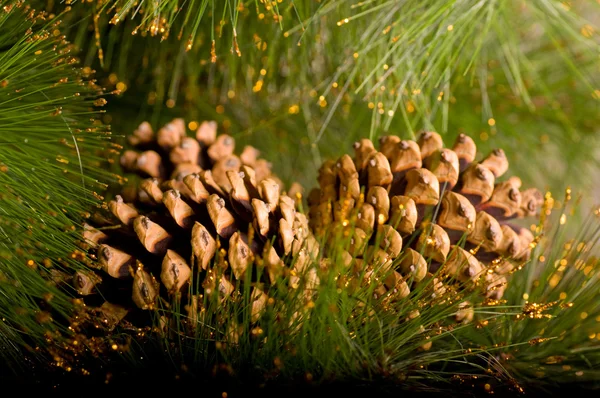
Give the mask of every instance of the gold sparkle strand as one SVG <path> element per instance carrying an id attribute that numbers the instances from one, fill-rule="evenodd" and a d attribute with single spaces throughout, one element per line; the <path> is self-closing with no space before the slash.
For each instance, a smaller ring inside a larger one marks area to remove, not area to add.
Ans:
<path id="1" fill-rule="evenodd" d="M 233 49 L 237 55 L 239 57 L 243 56 L 242 55 L 241 51 L 240 51 L 237 39 L 237 34 L 235 26 L 233 29 Z"/>
<path id="2" fill-rule="evenodd" d="M 104 54 L 101 45 L 100 31 L 98 23 L 100 17 L 100 13 L 96 13 L 93 18 L 94 29 L 95 43 L 98 49 L 98 58 L 102 67 L 104 67 Z"/>

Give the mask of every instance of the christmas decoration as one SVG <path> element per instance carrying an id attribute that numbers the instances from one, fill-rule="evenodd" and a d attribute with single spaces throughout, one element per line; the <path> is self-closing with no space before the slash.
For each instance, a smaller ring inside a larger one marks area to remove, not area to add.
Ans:
<path id="1" fill-rule="evenodd" d="M 333 277 L 338 288 L 353 294 L 371 294 L 375 301 L 372 305 L 393 313 L 399 310 L 392 304 L 407 300 L 412 288 L 419 284 L 431 290 L 429 297 L 416 302 L 420 305 L 438 303 L 456 307 L 453 321 L 464 325 L 474 319 L 473 303 L 463 299 L 466 291 L 477 291 L 482 284 L 484 296 L 497 303 L 507 286 L 506 274 L 521 267 L 535 244 L 533 234 L 524 228 L 508 223 L 510 219 L 536 214 L 544 199 L 536 189 L 520 191 L 520 179 L 513 177 L 500 181 L 509 164 L 502 150 L 496 150 L 478 162 L 474 140 L 461 133 L 452 149 L 444 148 L 439 134 L 425 131 L 416 142 L 389 136 L 381 137 L 379 152 L 367 138 L 356 143 L 354 160 L 348 155 L 321 165 L 317 187 L 308 196 L 308 218 L 303 212 L 302 188 L 294 183 L 288 191 L 256 149 L 247 145 L 237 157 L 234 138 L 226 134 L 218 135 L 216 122 L 202 122 L 193 137 L 187 136 L 184 120 L 175 119 L 155 132 L 147 122 L 142 123 L 127 140 L 137 150 L 126 150 L 119 159 L 123 170 L 138 174 L 142 179 L 127 186 L 106 205 L 106 213 L 92 216 L 83 233 L 90 267 L 97 272 L 76 272 L 71 283 L 93 312 L 98 310 L 110 330 L 121 322 L 140 321 L 140 313 L 160 312 L 159 333 L 180 321 L 193 336 L 198 326 L 207 320 L 207 306 L 214 295 L 221 304 L 230 299 L 237 301 L 250 286 L 251 323 L 256 324 L 269 301 L 280 295 L 281 283 L 302 293 L 281 303 L 293 310 L 292 323 L 306 304 L 312 305 L 321 278 Z M 232 312 L 222 314 L 228 324 L 227 341 L 238 344 L 240 336 Z M 148 315 L 144 323 L 133 325 L 158 328 Z M 419 348 L 427 351 L 433 346 L 428 336 Z M 410 310 L 407 320 L 419 317 L 419 310 Z M 301 323 L 291 328 L 291 333 L 298 333 Z"/>
<path id="2" fill-rule="evenodd" d="M 370 393 L 403 390 L 480 393 L 557 391 L 573 382 L 586 387 L 599 387 L 598 227 L 597 186 L 598 111 L 596 2 L 301 1 L 253 2 L 203 0 L 199 2 L 109 0 L 82 2 L 0 0 L 0 381 L 85 391 L 102 386 L 139 394 L 171 380 L 187 380 L 205 393 L 231 397 L 281 386 L 366 385 Z M 119 135 L 135 130 L 123 147 Z M 354 153 L 340 157 L 344 150 L 357 141 Z M 581 216 L 581 209 L 596 206 L 589 216 Z M 572 201 L 571 192 L 585 195 Z M 565 190 L 564 199 L 551 196 Z"/>

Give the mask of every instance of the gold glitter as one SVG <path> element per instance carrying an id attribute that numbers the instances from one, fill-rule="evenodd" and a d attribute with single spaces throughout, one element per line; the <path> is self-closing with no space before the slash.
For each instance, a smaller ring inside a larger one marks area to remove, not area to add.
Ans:
<path id="1" fill-rule="evenodd" d="M 561 280 L 563 275 L 555 273 L 550 278 L 548 284 L 549 282 L 549 286 L 553 288 L 556 287 Z"/>
<path id="2" fill-rule="evenodd" d="M 554 302 L 546 303 L 547 304 L 532 303 L 526 302 L 523 307 L 522 314 L 517 315 L 517 319 L 521 319 L 526 318 L 534 319 L 551 318 L 551 315 L 546 314 L 543 312 L 554 306 L 558 302 Z"/>
<path id="3" fill-rule="evenodd" d="M 215 40 L 212 40 L 211 47 L 210 56 L 211 54 L 211 63 L 216 63 L 217 58 L 216 51 L 216 44 Z"/>
<path id="4" fill-rule="evenodd" d="M 587 38 L 591 38 L 594 35 L 595 31 L 594 27 L 588 24 L 584 24 L 580 31 L 583 36 Z"/>
<path id="5" fill-rule="evenodd" d="M 567 293 L 565 292 L 561 292 L 559 296 L 559 299 L 564 300 L 567 298 Z"/>
<path id="6" fill-rule="evenodd" d="M 551 339 L 549 338 L 535 338 L 530 340 L 527 342 L 531 345 L 536 345 L 547 341 Z"/>

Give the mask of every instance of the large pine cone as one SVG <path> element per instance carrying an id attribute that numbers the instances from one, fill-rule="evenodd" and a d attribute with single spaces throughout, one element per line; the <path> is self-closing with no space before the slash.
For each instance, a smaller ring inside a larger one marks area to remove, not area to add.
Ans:
<path id="1" fill-rule="evenodd" d="M 221 299 L 241 293 L 235 287 L 251 282 L 253 319 L 257 319 L 267 303 L 271 286 L 283 280 L 310 300 L 321 275 L 331 270 L 330 263 L 340 258 L 351 274 L 338 275 L 339 286 L 351 289 L 365 283 L 374 288 L 374 295 L 388 303 L 408 296 L 413 284 L 432 278 L 433 296 L 443 296 L 449 285 L 484 284 L 487 298 L 500 300 L 507 284 L 505 275 L 528 259 L 534 236 L 526 229 L 510 223 L 511 219 L 535 215 L 544 199 L 536 189 L 520 190 L 522 184 L 516 176 L 500 181 L 509 166 L 503 150 L 496 150 L 477 163 L 475 142 L 461 133 L 452 149 L 444 148 L 440 135 L 426 131 L 416 143 L 393 136 L 381 137 L 379 151 L 366 138 L 355 144 L 355 158 L 344 155 L 336 161 L 326 161 L 319 170 L 318 185 L 308 196 L 309 218 L 297 210 L 302 202 L 301 188 L 295 183 L 288 192 L 256 149 L 248 146 L 236 157 L 234 139 L 227 134 L 218 135 L 215 122 L 203 122 L 194 138 L 187 136 L 184 122 L 178 118 L 154 133 L 148 123 L 141 124 L 128 141 L 139 150 L 123 152 L 121 167 L 144 178 L 107 204 L 108 215 L 93 217 L 84 234 L 92 268 L 98 272 L 76 272 L 72 284 L 88 303 L 116 323 L 129 311 L 131 319 L 148 309 L 168 307 L 174 298 L 183 302 L 190 320 L 199 320 L 203 298 L 215 292 Z M 472 318 L 472 311 L 465 310 L 467 320 Z M 324 252 L 318 242 L 326 243 Z"/>
<path id="2" fill-rule="evenodd" d="M 272 175 L 268 161 L 259 158 L 259 151 L 247 145 L 239 156 L 234 154 L 235 140 L 227 134 L 217 135 L 216 122 L 205 122 L 198 128 L 195 138 L 187 136 L 184 120 L 176 119 L 154 133 L 149 123 L 142 123 L 128 141 L 138 149 L 125 151 L 120 160 L 122 168 L 143 177 L 140 182 L 128 187 L 107 204 L 107 214 L 93 216 L 84 231 L 85 245 L 91 260 L 88 264 L 98 272 L 77 272 L 73 278 L 73 285 L 79 294 L 85 296 L 89 306 L 106 308 L 109 316 L 118 308 L 121 319 L 127 312 L 134 313 L 167 305 L 175 298 L 187 303 L 188 319 L 197 319 L 202 295 L 215 292 L 223 298 L 236 294 L 235 283 L 252 282 L 253 313 L 258 314 L 265 305 L 269 285 L 288 275 L 292 269 L 298 271 L 309 263 L 308 249 L 313 257 L 318 253 L 318 244 L 309 231 L 307 218 L 295 209 L 301 201 L 301 187 L 295 183 L 286 191 L 281 180 Z M 303 288 L 311 289 L 318 280 L 313 272 Z M 247 271 L 252 263 L 256 264 L 263 272 Z M 306 260 L 290 262 L 300 254 Z"/>
<path id="3" fill-rule="evenodd" d="M 454 282 L 484 284 L 487 298 L 497 300 L 502 297 L 507 281 L 505 275 L 523 263 L 529 256 L 534 237 L 529 230 L 510 223 L 511 219 L 535 215 L 543 203 L 543 197 L 537 189 L 520 190 L 521 182 L 518 176 L 500 180 L 508 169 L 508 162 L 502 149 L 494 150 L 481 161 L 476 162 L 476 145 L 470 137 L 460 133 L 452 149 L 444 148 L 440 135 L 434 132 L 425 132 L 414 142 L 394 136 L 381 137 L 378 151 L 368 138 L 355 142 L 355 156 L 344 155 L 336 161 L 325 161 L 318 172 L 319 187 L 312 190 L 308 196 L 310 227 L 317 237 L 329 239 L 325 251 L 340 250 L 340 237 L 348 237 L 342 256 L 348 264 L 355 267 L 357 274 L 368 275 L 376 268 L 387 270 L 391 274 L 375 292 L 379 294 L 408 296 L 411 283 L 418 283 L 428 276 L 438 279 L 434 284 L 450 279 Z"/>

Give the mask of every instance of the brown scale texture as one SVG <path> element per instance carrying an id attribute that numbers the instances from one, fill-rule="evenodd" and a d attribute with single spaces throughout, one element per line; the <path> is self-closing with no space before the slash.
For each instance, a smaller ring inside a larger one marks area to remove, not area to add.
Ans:
<path id="1" fill-rule="evenodd" d="M 175 119 L 155 132 L 148 123 L 142 123 L 128 139 L 134 150 L 126 150 L 119 160 L 124 171 L 137 174 L 140 178 L 135 184 L 125 186 L 120 194 L 106 204 L 105 212 L 94 215 L 85 226 L 83 247 L 87 250 L 90 272 L 76 272 L 70 283 L 84 299 L 88 307 L 97 309 L 116 324 L 126 317 L 135 325 L 149 318 L 147 310 L 168 306 L 174 298 L 180 300 L 190 319 L 197 319 L 203 295 L 215 291 L 223 298 L 236 294 L 235 287 L 237 281 L 252 283 L 253 312 L 257 317 L 266 304 L 268 287 L 294 270 L 298 273 L 310 263 L 309 256 L 316 256 L 318 245 L 309 230 L 306 216 L 296 209 L 301 200 L 301 187 L 295 183 L 286 190 L 281 180 L 271 173 L 271 165 L 259 156 L 259 151 L 249 145 L 236 152 L 235 140 L 227 134 L 218 134 L 216 122 L 203 122 L 193 137 L 187 135 L 184 120 Z M 309 288 L 319 281 L 313 270 L 303 287 Z M 291 258 L 303 258 L 292 263 Z"/>
<path id="2" fill-rule="evenodd" d="M 330 242 L 324 248 L 325 254 L 341 250 L 343 260 L 370 283 L 373 270 L 384 270 L 389 276 L 375 289 L 375 296 L 407 297 L 413 284 L 435 277 L 433 285 L 443 289 L 442 283 L 483 286 L 486 298 L 500 300 L 507 285 L 506 275 L 523 264 L 529 257 L 534 238 L 530 231 L 515 224 L 514 219 L 537 215 L 544 198 L 537 189 L 523 189 L 519 177 L 506 177 L 508 161 L 502 149 L 496 149 L 478 162 L 475 142 L 469 137 L 461 133 L 450 148 L 445 147 L 440 135 L 434 132 L 423 132 L 416 141 L 403 140 L 396 136 L 381 136 L 377 148 L 370 140 L 362 139 L 354 144 L 354 156 L 345 154 L 336 161 L 325 161 L 319 169 L 318 186 L 308 194 L 309 225 L 316 236 Z"/>
<path id="3" fill-rule="evenodd" d="M 94 271 L 76 273 L 69 282 L 91 309 L 100 313 L 113 326 L 124 321 L 152 325 L 148 310 L 167 307 L 176 299 L 191 322 L 202 317 L 202 298 L 216 291 L 221 300 L 239 294 L 236 284 L 250 282 L 252 290 L 252 317 L 255 322 L 267 304 L 271 286 L 282 281 L 303 293 L 306 302 L 310 301 L 321 278 L 327 274 L 334 256 L 339 256 L 350 273 L 341 273 L 337 285 L 351 289 L 369 284 L 376 299 L 385 297 L 385 303 L 407 297 L 416 284 L 432 280 L 429 286 L 435 299 L 466 285 L 482 285 L 488 298 L 498 301 L 506 288 L 506 275 L 527 260 L 534 235 L 511 220 L 536 215 L 544 199 L 536 189 L 523 189 L 518 177 L 505 177 L 509 166 L 504 151 L 497 149 L 478 162 L 474 140 L 461 133 L 452 147 L 447 149 L 436 132 L 424 132 L 416 142 L 393 136 L 382 137 L 377 147 L 366 138 L 354 144 L 354 156 L 344 155 L 336 161 L 325 161 L 319 170 L 318 185 L 307 197 L 308 215 L 298 211 L 302 202 L 302 188 L 296 183 L 288 188 L 271 172 L 270 165 L 253 146 L 237 150 L 232 136 L 217 133 L 216 122 L 203 122 L 192 137 L 187 135 L 184 120 L 176 119 L 155 132 L 148 123 L 142 123 L 127 140 L 134 149 L 125 151 L 119 160 L 124 171 L 136 174 L 141 178 L 107 203 L 105 211 L 90 218 L 84 232 L 87 263 Z M 461 323 L 473 320 L 473 312 L 468 302 L 462 302 L 455 319 Z"/>

